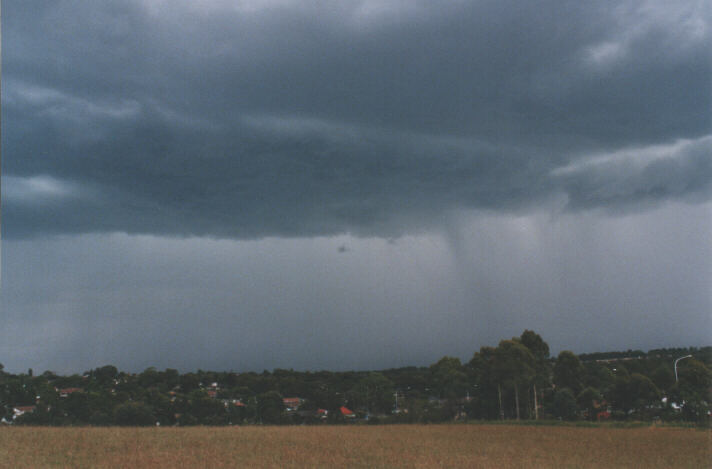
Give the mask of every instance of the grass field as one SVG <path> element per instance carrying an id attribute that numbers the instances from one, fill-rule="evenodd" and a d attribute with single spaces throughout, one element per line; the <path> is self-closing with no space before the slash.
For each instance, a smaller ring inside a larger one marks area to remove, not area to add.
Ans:
<path id="1" fill-rule="evenodd" d="M 141 467 L 173 468 L 222 467 L 345 467 L 392 468 L 405 467 L 502 468 L 525 467 L 567 468 L 604 467 L 675 468 L 681 467 L 712 468 L 712 432 L 705 430 L 659 427 L 637 428 L 593 428 L 491 425 L 393 425 L 388 426 L 224 427 L 150 428 L 76 428 L 12 427 L 0 428 L 0 467 L 134 468 Z"/>

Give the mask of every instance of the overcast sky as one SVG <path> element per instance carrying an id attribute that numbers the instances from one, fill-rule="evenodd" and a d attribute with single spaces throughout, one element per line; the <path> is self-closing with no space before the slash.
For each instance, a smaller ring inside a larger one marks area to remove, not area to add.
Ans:
<path id="1" fill-rule="evenodd" d="M 0 360 L 9 370 L 79 372 L 109 363 L 133 372 L 149 366 L 240 371 L 279 368 L 345 370 L 431 364 L 445 354 L 468 360 L 478 348 L 534 328 L 556 352 L 566 349 L 582 352 L 712 344 L 712 9 L 706 1 L 456 1 L 128 0 L 95 1 L 4 1 L 2 13 L 2 261 Z"/>

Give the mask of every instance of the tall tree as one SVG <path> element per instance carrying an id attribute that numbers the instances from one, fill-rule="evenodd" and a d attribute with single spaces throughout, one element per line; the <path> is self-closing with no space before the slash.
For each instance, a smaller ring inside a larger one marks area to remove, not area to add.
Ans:
<path id="1" fill-rule="evenodd" d="M 628 391 L 630 397 L 634 408 L 640 413 L 644 412 L 648 408 L 655 403 L 659 402 L 660 392 L 653 382 L 646 376 L 639 373 L 632 373 L 630 381 Z"/>
<path id="2" fill-rule="evenodd" d="M 495 351 L 493 369 L 499 380 L 500 385 L 513 388 L 515 395 L 516 420 L 520 420 L 520 408 L 519 389 L 523 386 L 528 386 L 534 377 L 535 373 L 535 359 L 529 349 L 517 341 L 513 340 L 502 340 Z"/>
<path id="3" fill-rule="evenodd" d="M 430 367 L 431 375 L 431 380 L 440 398 L 452 399 L 458 397 L 463 397 L 466 391 L 467 379 L 463 366 L 458 358 L 445 356 Z"/>
<path id="4" fill-rule="evenodd" d="M 393 383 L 381 373 L 375 372 L 371 372 L 360 380 L 348 393 L 354 407 L 364 407 L 368 413 L 375 412 L 388 412 L 392 410 L 394 399 L 394 390 Z"/>
<path id="5" fill-rule="evenodd" d="M 578 412 L 578 409 L 575 397 L 569 388 L 562 388 L 555 391 L 553 401 L 553 412 L 556 417 L 566 420 L 574 420 Z"/>
<path id="6" fill-rule="evenodd" d="M 554 368 L 554 383 L 557 389 L 568 388 L 576 395 L 582 390 L 584 373 L 584 368 L 579 359 L 572 351 L 561 351 L 558 356 Z"/>
<path id="7" fill-rule="evenodd" d="M 467 366 L 473 388 L 475 392 L 474 400 L 469 407 L 472 412 L 480 418 L 490 419 L 494 418 L 501 417 L 501 405 L 497 408 L 497 404 L 499 400 L 500 388 L 499 382 L 493 371 L 493 364 L 495 351 L 495 347 L 483 346 L 479 351 L 474 354 Z"/>
<path id="8" fill-rule="evenodd" d="M 538 389 L 542 390 L 550 385 L 550 374 L 548 358 L 550 353 L 548 344 L 536 332 L 529 330 L 525 330 L 520 337 L 520 341 L 532 354 L 534 358 L 534 377 L 532 381 L 532 387 L 534 399 L 534 407 L 535 419 L 538 419 Z"/>

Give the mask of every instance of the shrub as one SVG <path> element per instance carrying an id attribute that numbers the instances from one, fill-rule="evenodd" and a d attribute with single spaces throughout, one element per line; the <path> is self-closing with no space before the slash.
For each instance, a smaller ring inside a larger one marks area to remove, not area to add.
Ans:
<path id="1" fill-rule="evenodd" d="M 114 415 L 115 423 L 119 425 L 132 426 L 145 426 L 154 425 L 156 421 L 151 407 L 141 402 L 128 402 L 118 406 L 115 410 Z"/>

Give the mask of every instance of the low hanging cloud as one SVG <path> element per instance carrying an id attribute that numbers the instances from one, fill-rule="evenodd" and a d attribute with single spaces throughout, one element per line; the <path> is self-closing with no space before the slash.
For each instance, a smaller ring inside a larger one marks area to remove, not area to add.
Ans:
<path id="1" fill-rule="evenodd" d="M 292 237 L 346 233 L 392 237 L 434 228 L 452 212 L 463 210 L 523 211 L 564 200 L 568 209 L 638 210 L 670 199 L 693 202 L 710 200 L 712 71 L 709 55 L 709 9 L 701 2 L 633 2 L 587 5 L 554 1 L 528 5 L 511 2 L 446 3 L 379 1 L 321 3 L 278 1 L 222 2 L 62 2 L 27 5 L 19 2 L 4 8 L 3 87 L 3 235 L 16 238 L 68 233 L 116 232 L 237 238 Z"/>
<path id="2" fill-rule="evenodd" d="M 708 136 L 699 139 L 681 141 L 668 145 L 659 145 L 641 148 L 628 149 L 607 154 L 593 156 L 552 171 L 553 178 L 561 183 L 567 193 L 569 206 L 575 209 L 579 208 L 606 207 L 612 209 L 623 209 L 670 199 L 680 199 L 692 202 L 708 201 L 712 195 L 712 137 Z"/>

